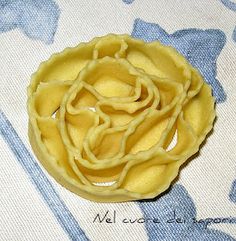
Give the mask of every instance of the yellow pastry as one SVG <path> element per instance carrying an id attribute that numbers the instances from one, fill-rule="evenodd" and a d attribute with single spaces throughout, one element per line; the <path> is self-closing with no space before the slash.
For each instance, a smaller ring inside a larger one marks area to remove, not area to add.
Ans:
<path id="1" fill-rule="evenodd" d="M 209 85 L 205 83 L 199 72 L 188 63 L 184 57 L 171 47 L 165 46 L 158 42 L 147 43 L 129 36 L 109 34 L 103 37 L 96 38 L 88 43 L 81 43 L 77 47 L 65 49 L 62 53 L 55 54 L 47 61 L 42 63 L 36 73 L 32 77 L 28 92 L 29 136 L 32 147 L 36 155 L 48 172 L 63 186 L 82 197 L 99 202 L 115 202 L 153 198 L 166 190 L 178 174 L 180 166 L 190 157 L 198 151 L 201 144 L 212 127 L 215 116 L 214 102 Z"/>

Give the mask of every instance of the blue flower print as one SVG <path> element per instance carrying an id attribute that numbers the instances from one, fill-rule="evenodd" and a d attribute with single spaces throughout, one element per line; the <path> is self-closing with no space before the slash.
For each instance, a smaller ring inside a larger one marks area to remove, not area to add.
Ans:
<path id="1" fill-rule="evenodd" d="M 236 11 L 236 3 L 232 2 L 234 1 L 228 0 L 221 0 L 221 1 L 224 5 L 224 6 L 233 11 Z"/>
<path id="2" fill-rule="evenodd" d="M 224 5 L 226 7 L 231 10 L 236 12 L 236 2 L 233 2 L 229 0 L 221 0 L 221 1 Z M 233 31 L 232 38 L 236 43 L 236 25 Z"/>
<path id="3" fill-rule="evenodd" d="M 58 20 L 60 12 L 58 5 L 52 0 L 0 0 L 0 33 L 6 32 L 18 28 L 22 30 L 29 38 L 41 40 L 47 44 L 51 44 L 53 41 L 55 32 L 56 32 Z"/>
<path id="4" fill-rule="evenodd" d="M 124 3 L 129 4 L 133 3 L 134 0 L 123 0 Z"/>
<path id="5" fill-rule="evenodd" d="M 232 184 L 231 189 L 229 194 L 229 198 L 232 202 L 236 203 L 236 178 Z"/>
<path id="6" fill-rule="evenodd" d="M 232 35 L 232 39 L 234 40 L 235 43 L 236 41 L 236 26 L 235 27 Z"/>
<path id="7" fill-rule="evenodd" d="M 182 185 L 176 184 L 171 189 L 169 192 L 156 199 L 149 201 L 142 201 L 138 202 L 139 205 L 143 213 L 145 220 L 149 219 L 153 220 L 149 222 L 145 222 L 145 225 L 149 239 L 149 241 L 205 241 L 235 241 L 235 239 L 229 235 L 221 231 L 214 229 L 210 229 L 208 226 L 213 223 L 221 222 L 228 223 L 235 225 L 236 221 L 236 218 L 210 218 L 198 220 L 196 218 L 196 208 L 192 199 L 186 190 Z"/>
<path id="8" fill-rule="evenodd" d="M 142 39 L 148 42 L 158 40 L 164 44 L 173 46 L 188 59 L 191 64 L 200 70 L 206 81 L 208 83 L 212 86 L 213 93 L 216 99 L 216 102 L 224 102 L 226 99 L 226 95 L 222 86 L 216 78 L 216 60 L 219 55 L 225 44 L 226 40 L 225 34 L 221 30 L 213 29 L 206 30 L 196 29 L 186 29 L 177 31 L 173 34 L 169 34 L 162 28 L 158 24 L 150 23 L 144 21 L 140 19 L 136 19 L 134 25 L 132 36 L 138 38 Z"/>

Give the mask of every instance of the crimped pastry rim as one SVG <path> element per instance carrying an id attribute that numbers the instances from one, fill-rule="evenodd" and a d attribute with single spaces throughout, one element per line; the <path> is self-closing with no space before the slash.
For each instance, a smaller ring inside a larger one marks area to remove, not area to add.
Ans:
<path id="1" fill-rule="evenodd" d="M 42 145 L 39 145 L 40 141 L 40 133 L 36 131 L 32 131 L 32 128 L 35 124 L 35 118 L 29 114 L 33 111 L 32 110 L 31 102 L 34 91 L 34 87 L 35 83 L 42 73 L 43 69 L 48 67 L 48 66 L 56 61 L 58 57 L 64 57 L 71 53 L 76 51 L 84 46 L 89 44 L 91 45 L 104 37 L 103 35 L 102 37 L 96 37 L 88 43 L 81 43 L 75 47 L 69 47 L 61 52 L 53 54 L 47 61 L 42 62 L 39 66 L 37 71 L 32 75 L 31 79 L 30 84 L 27 90 L 27 97 L 28 95 L 27 105 L 29 116 L 29 138 L 36 155 L 42 164 L 45 166 L 45 162 L 44 158 L 35 147 L 37 144 L 39 148 L 40 146 L 40 151 L 45 154 L 45 150 L 42 149 Z M 200 145 L 206 137 L 212 128 L 215 117 L 216 116 L 215 111 L 213 111 L 210 116 L 209 119 L 208 124 L 201 136 L 199 136 L 196 144 L 189 155 L 181 160 L 176 165 L 175 171 L 170 175 L 164 184 L 156 190 L 147 194 L 140 194 L 128 191 L 124 189 L 114 190 L 115 195 L 122 196 L 126 196 L 125 201 L 137 199 L 142 199 L 153 198 L 165 191 L 169 187 L 171 183 L 178 175 L 180 166 L 187 161 L 188 158 L 193 155 L 199 151 Z M 90 199 L 99 202 L 115 202 L 124 201 L 123 198 L 114 200 L 112 200 L 109 194 L 109 190 L 103 190 L 100 188 L 98 192 L 94 188 L 86 187 L 86 191 L 84 190 L 85 195 L 82 194 L 78 191 L 76 191 L 77 187 L 73 181 L 69 179 L 65 180 L 69 183 L 62 183 L 58 175 L 65 175 L 60 172 L 55 167 L 46 167 L 47 171 L 60 183 L 65 187 L 77 194 L 84 196 L 88 194 L 93 193 L 93 197 L 89 198 Z M 163 46 L 160 42 L 156 41 L 150 43 L 146 43 L 142 40 L 134 39 L 138 42 L 143 45 L 157 45 L 164 48 L 174 55 L 181 56 L 175 49 L 169 46 Z M 214 96 L 211 102 L 211 106 L 212 110 L 214 110 Z M 122 35 L 118 35 L 122 38 L 131 38 L 126 34 Z M 208 94 L 212 97 L 211 94 L 211 90 L 209 86 L 207 86 L 208 90 Z M 95 195 L 101 196 L 106 200 L 101 200 Z M 105 37 L 116 36 L 115 34 L 110 34 Z M 187 65 L 188 64 L 184 57 L 181 58 L 185 61 Z M 51 156 L 48 156 L 47 159 L 51 159 Z"/>

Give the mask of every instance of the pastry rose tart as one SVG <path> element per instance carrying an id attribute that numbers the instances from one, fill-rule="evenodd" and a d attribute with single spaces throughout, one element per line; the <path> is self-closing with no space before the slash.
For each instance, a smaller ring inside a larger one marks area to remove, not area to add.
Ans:
<path id="1" fill-rule="evenodd" d="M 103 37 L 98 37 L 87 43 L 82 43 L 73 48 L 67 48 L 63 52 L 52 55 L 48 61 L 42 63 L 37 71 L 32 77 L 28 92 L 29 136 L 32 147 L 37 157 L 50 174 L 63 186 L 82 197 L 99 202 L 115 202 L 153 198 L 166 190 L 178 174 L 180 166 L 190 157 L 198 151 L 201 144 L 212 127 L 215 116 L 214 103 L 210 87 L 203 79 L 199 72 L 188 63 L 184 57 L 171 47 L 165 46 L 158 42 L 146 43 L 126 35 L 116 35 L 110 34 Z"/>

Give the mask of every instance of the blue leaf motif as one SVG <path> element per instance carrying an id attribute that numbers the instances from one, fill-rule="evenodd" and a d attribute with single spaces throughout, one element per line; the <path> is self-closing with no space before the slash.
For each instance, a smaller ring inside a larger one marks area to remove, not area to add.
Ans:
<path id="1" fill-rule="evenodd" d="M 221 0 L 221 1 L 224 5 L 224 6 L 233 11 L 236 11 L 236 3 L 233 2 L 229 0 Z"/>
<path id="2" fill-rule="evenodd" d="M 232 35 L 232 39 L 234 40 L 235 43 L 236 41 L 236 26 L 235 27 Z"/>
<path id="3" fill-rule="evenodd" d="M 133 3 L 134 0 L 123 0 L 124 3 L 129 4 Z"/>
<path id="4" fill-rule="evenodd" d="M 229 198 L 232 202 L 236 203 L 236 178 L 232 184 L 231 189 L 229 194 Z"/>
<path id="5" fill-rule="evenodd" d="M 209 229 L 208 226 L 213 223 L 213 219 L 209 218 L 201 221 L 196 220 L 196 208 L 192 199 L 186 190 L 182 185 L 177 184 L 173 186 L 169 192 L 160 197 L 155 200 L 147 201 L 142 201 L 138 202 L 139 205 L 143 213 L 145 219 L 152 218 L 150 219 L 156 218 L 160 222 L 145 222 L 145 225 L 149 239 L 151 241 L 197 241 L 201 240 L 212 241 L 235 241 L 235 239 L 229 235 L 225 233 L 218 230 L 213 229 Z M 232 218 L 230 223 L 236 223 L 236 219 Z M 222 221 L 224 218 L 217 218 Z"/>
<path id="6" fill-rule="evenodd" d="M 196 29 L 186 29 L 177 31 L 173 34 L 169 34 L 157 24 L 151 23 L 146 22 L 140 19 L 136 19 L 134 25 L 132 36 L 138 38 L 142 39 L 148 42 L 158 40 L 164 44 L 173 46 L 175 48 L 187 58 L 191 64 L 200 70 L 206 81 L 208 83 L 212 86 L 213 94 L 216 98 L 216 102 L 224 102 L 226 99 L 226 95 L 222 86 L 216 78 L 216 60 L 219 55 L 225 44 L 226 40 L 225 34 L 221 30 L 213 29 L 206 30 Z"/>
<path id="7" fill-rule="evenodd" d="M 231 10 L 236 12 L 236 2 L 233 2 L 229 0 L 221 0 L 221 1 L 224 5 L 226 7 Z M 236 43 L 236 26 L 233 31 L 232 37 L 233 41 L 235 41 Z"/>
<path id="8" fill-rule="evenodd" d="M 0 0 L 0 33 L 6 32 L 18 28 L 22 30 L 29 38 L 41 40 L 47 44 L 52 44 L 56 30 L 60 12 L 58 5 L 52 0 Z"/>

